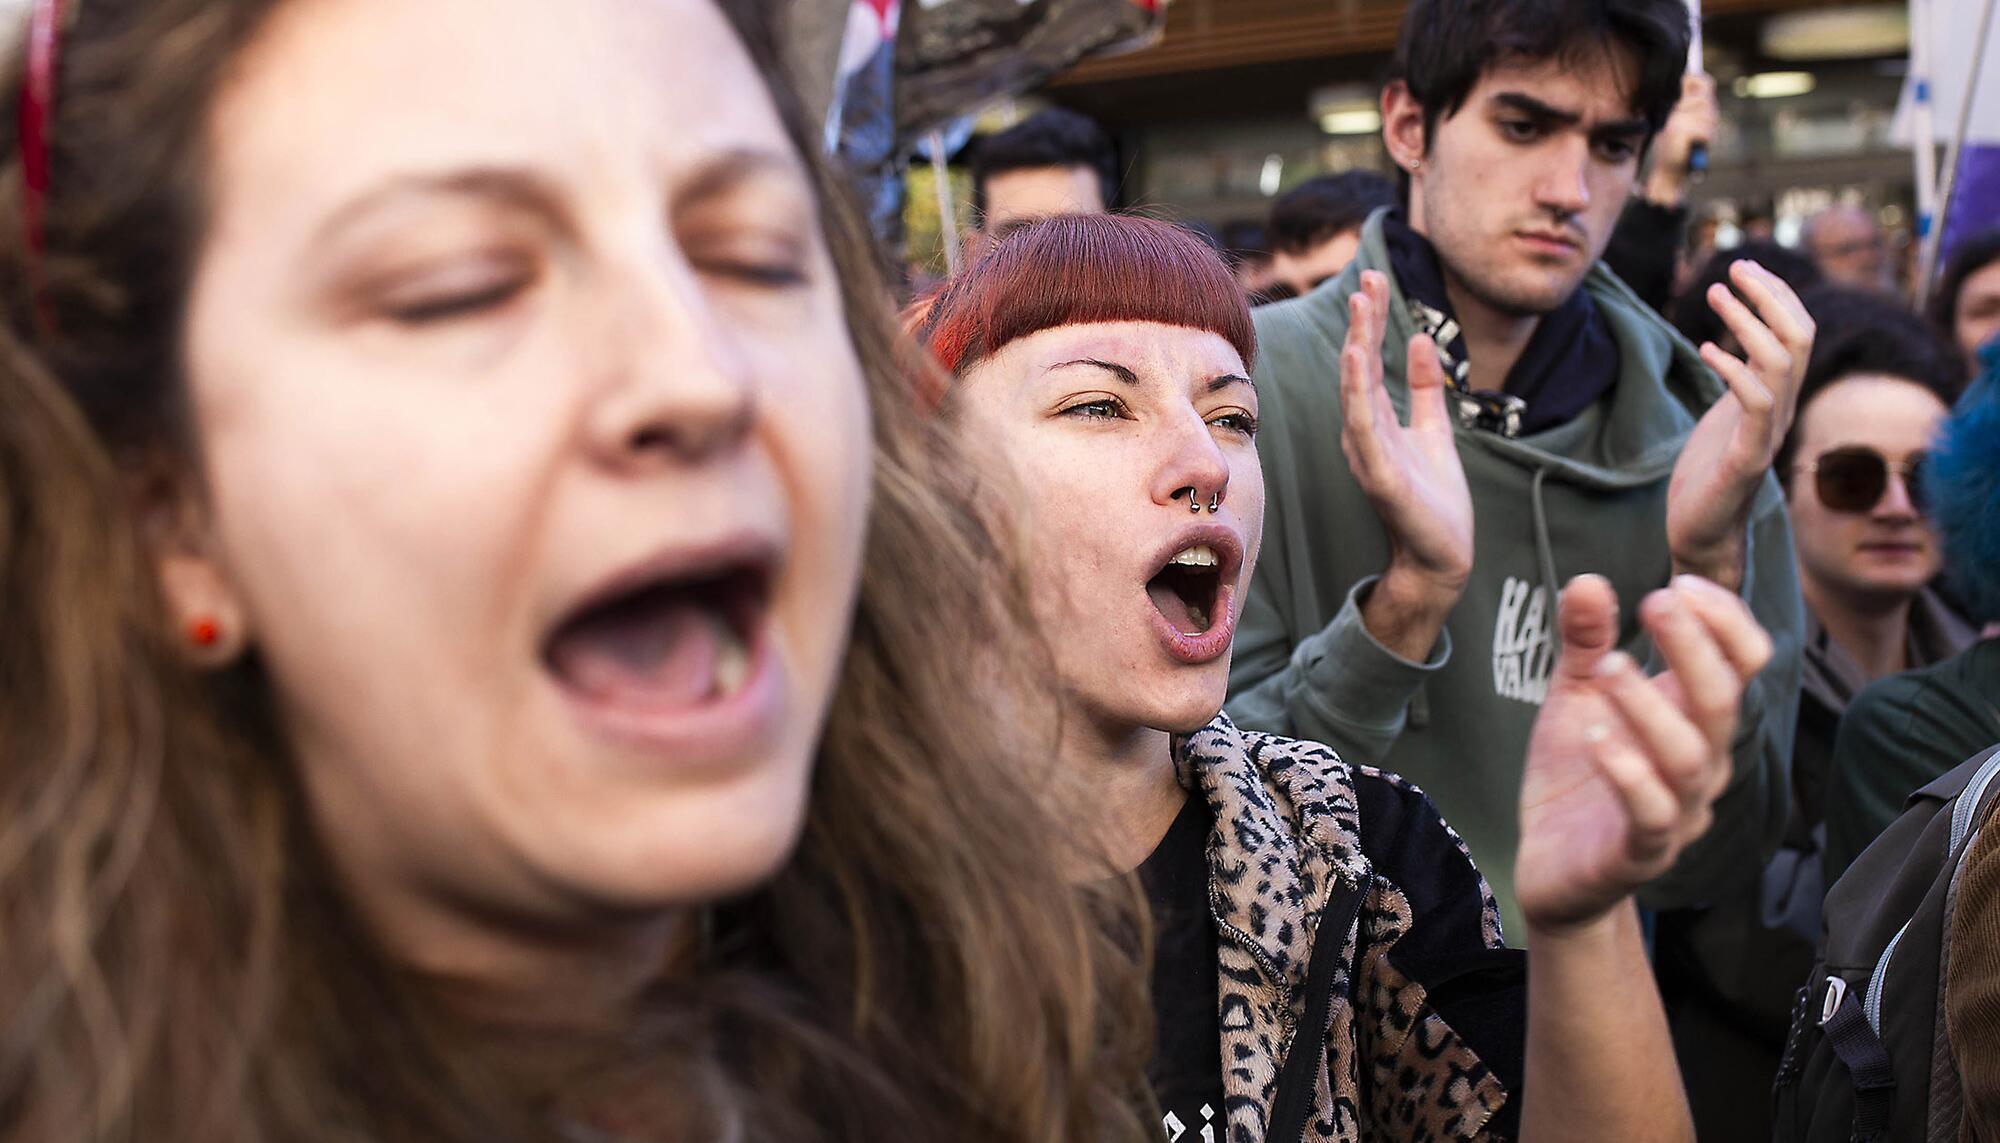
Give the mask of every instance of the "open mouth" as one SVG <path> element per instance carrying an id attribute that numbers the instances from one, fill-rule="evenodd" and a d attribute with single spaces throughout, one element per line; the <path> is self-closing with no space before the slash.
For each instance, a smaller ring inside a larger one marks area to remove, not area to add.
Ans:
<path id="1" fill-rule="evenodd" d="M 1188 635 L 1203 634 L 1213 627 L 1218 614 L 1222 583 L 1222 558 L 1214 548 L 1205 544 L 1196 544 L 1176 552 L 1146 586 L 1147 593 L 1156 608 L 1174 629 Z"/>
<path id="2" fill-rule="evenodd" d="M 617 586 L 579 607 L 553 629 L 541 649 L 544 665 L 564 687 L 594 702 L 652 712 L 679 710 L 720 702 L 740 692 L 752 677 L 769 600 L 770 575 L 767 565 L 744 561 L 682 577 L 659 576 Z"/>

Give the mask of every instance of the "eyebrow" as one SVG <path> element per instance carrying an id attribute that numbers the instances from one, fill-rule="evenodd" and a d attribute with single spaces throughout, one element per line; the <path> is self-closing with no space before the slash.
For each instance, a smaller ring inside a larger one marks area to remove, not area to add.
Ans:
<path id="1" fill-rule="evenodd" d="M 1092 358 L 1084 358 L 1066 361 L 1051 366 L 1044 372 L 1051 372 L 1078 365 L 1094 367 L 1111 373 L 1125 384 L 1135 386 L 1140 385 L 1140 380 L 1136 373 L 1128 367 L 1115 363 Z"/>
<path id="2" fill-rule="evenodd" d="M 1526 115 L 1543 125 L 1574 127 L 1584 124 L 1584 116 L 1578 112 L 1561 109 L 1521 92 L 1505 91 L 1494 94 L 1492 101 Z M 1649 124 L 1642 116 L 1632 116 L 1628 118 L 1592 125 L 1591 134 L 1601 136 L 1613 136 L 1642 135 L 1648 130 Z"/>
<path id="3" fill-rule="evenodd" d="M 1139 376 L 1128 367 L 1115 363 L 1093 358 L 1082 358 L 1063 362 L 1050 366 L 1046 373 L 1074 366 L 1090 366 L 1110 372 L 1126 385 L 1137 386 L 1141 384 Z M 1255 385 L 1251 378 L 1240 374 L 1228 373 L 1213 377 L 1202 386 L 1202 392 L 1212 394 L 1236 385 L 1249 386 L 1255 393 Z"/>
<path id="4" fill-rule="evenodd" d="M 739 147 L 726 150 L 701 162 L 693 174 L 681 179 L 672 192 L 677 210 L 716 198 L 760 178 L 779 178 L 793 180 L 802 191 L 807 188 L 805 171 L 796 158 L 782 152 L 754 147 Z"/>
<path id="5" fill-rule="evenodd" d="M 400 199 L 433 196 L 473 198 L 538 214 L 565 230 L 574 229 L 559 185 L 536 171 L 514 166 L 477 166 L 468 168 L 398 177 L 374 187 L 336 209 L 315 231 L 314 243 L 325 241 L 353 222 Z M 778 151 L 738 146 L 706 158 L 673 189 L 675 208 L 700 205 L 757 178 L 784 175 L 803 180 L 804 173 L 796 160 Z"/>
<path id="6" fill-rule="evenodd" d="M 388 180 L 340 206 L 317 227 L 312 240 L 315 245 L 330 240 L 342 229 L 399 199 L 435 196 L 472 198 L 528 210 L 569 229 L 569 216 L 559 191 L 549 180 L 535 172 L 516 167 L 484 166 L 437 173 L 408 175 Z"/>

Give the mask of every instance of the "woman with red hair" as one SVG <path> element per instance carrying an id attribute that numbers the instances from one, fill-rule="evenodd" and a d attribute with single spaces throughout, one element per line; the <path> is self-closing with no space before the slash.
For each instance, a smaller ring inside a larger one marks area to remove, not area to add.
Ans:
<path id="1" fill-rule="evenodd" d="M 1530 929 L 1527 954 L 1504 948 L 1495 904 L 1465 847 L 1415 787 L 1320 745 L 1239 730 L 1221 711 L 1238 608 L 1257 557 L 1263 522 L 1252 321 L 1222 262 L 1195 237 L 1162 221 L 1071 215 L 1017 230 L 937 297 L 915 328 L 949 375 L 936 395 L 945 416 L 1009 470 L 1029 544 L 1031 598 L 1051 642 L 1064 725 L 1059 761 L 1085 778 L 1118 871 L 1138 870 L 1159 926 L 1154 975 L 1158 1042 L 1152 1075 L 1169 1139 L 1385 1138 L 1692 1139 L 1691 1126 L 1631 895 L 1703 831 L 1729 768 L 1728 747 L 1741 687 L 1769 655 L 1769 641 L 1732 593 L 1688 579 L 1647 599 L 1641 619 L 1673 671 L 1654 680 L 1614 647 L 1617 603 L 1604 580 L 1584 576 L 1564 591 L 1559 625 L 1565 646 L 1526 760 L 1517 884 Z M 1350 423 L 1325 425 L 1326 440 L 1379 467 L 1452 445 L 1442 374 L 1427 340 L 1411 344 L 1413 406 L 1406 429 L 1379 384 L 1387 282 L 1369 274 L 1340 363 Z"/>

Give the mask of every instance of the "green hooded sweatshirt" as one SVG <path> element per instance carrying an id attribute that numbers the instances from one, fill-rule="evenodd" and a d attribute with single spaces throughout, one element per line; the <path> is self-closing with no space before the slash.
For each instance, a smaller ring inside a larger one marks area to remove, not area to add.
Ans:
<path id="1" fill-rule="evenodd" d="M 1475 506 L 1475 558 L 1471 578 L 1428 662 L 1410 663 L 1368 634 L 1358 608 L 1388 560 L 1384 528 L 1350 473 L 1342 451 L 1338 359 L 1361 270 L 1378 269 L 1391 277 L 1392 301 L 1383 351 L 1386 386 L 1399 415 L 1407 422 L 1406 345 L 1417 331 L 1390 264 L 1379 213 L 1366 224 L 1355 261 L 1340 278 L 1304 297 L 1256 310 L 1261 458 L 1267 497 L 1262 553 L 1241 613 L 1226 710 L 1244 728 L 1328 743 L 1354 762 L 1381 765 L 1422 786 L 1465 840 L 1499 897 L 1505 925 L 1523 933 L 1511 876 L 1519 839 L 1518 802 L 1526 745 L 1558 652 L 1553 623 L 1559 586 L 1581 572 L 1604 574 L 1616 588 L 1621 610 L 1620 646 L 1659 669 L 1636 618 L 1639 601 L 1672 578 L 1665 523 L 1668 479 L 1696 419 L 1725 389 L 1692 348 L 1601 264 L 1584 281 L 1617 345 L 1621 374 L 1607 394 L 1570 422 L 1517 439 L 1463 426 L 1454 430 Z M 1768 478 L 1752 509 L 1743 595 L 1776 644 L 1774 659 L 1745 692 L 1731 785 L 1716 804 L 1714 826 L 1641 898 L 1655 909 L 1700 905 L 1757 876 L 1780 840 L 1788 805 L 1788 772 L 1798 699 L 1804 621 L 1789 526 L 1777 482 Z"/>

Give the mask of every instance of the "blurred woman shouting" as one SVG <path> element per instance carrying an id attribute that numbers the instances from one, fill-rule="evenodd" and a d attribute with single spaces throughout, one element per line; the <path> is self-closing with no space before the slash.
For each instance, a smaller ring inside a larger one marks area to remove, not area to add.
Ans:
<path id="1" fill-rule="evenodd" d="M 1062 826 L 1029 800 L 1020 772 L 1027 737 L 970 700 L 961 648 L 1011 641 L 991 543 L 939 492 L 960 482 L 910 411 L 866 242 L 820 170 L 748 4 L 699 0 L 39 0 L 18 61 L 0 249 L 7 307 L 0 348 L 0 1137 L 27 1141 L 969 1139 L 1030 1143 L 1135 1138 L 1142 1063 L 1119 1029 L 1143 1024 L 1138 977 L 1089 895 L 1065 889 Z"/>

